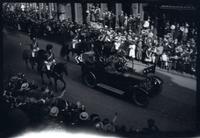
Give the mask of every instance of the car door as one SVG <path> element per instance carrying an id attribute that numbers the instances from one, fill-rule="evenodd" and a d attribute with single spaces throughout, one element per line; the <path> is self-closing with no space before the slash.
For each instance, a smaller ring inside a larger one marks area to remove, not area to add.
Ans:
<path id="1" fill-rule="evenodd" d="M 114 72 L 105 72 L 104 75 L 104 83 L 110 86 L 115 87 L 117 86 L 119 80 L 118 79 L 118 75 Z"/>
<path id="2" fill-rule="evenodd" d="M 113 86 L 118 89 L 123 91 L 127 89 L 128 89 L 128 85 L 129 81 L 127 77 L 124 77 L 124 73 L 120 72 L 119 72 L 115 74 L 115 80 L 116 80 L 114 85 Z"/>

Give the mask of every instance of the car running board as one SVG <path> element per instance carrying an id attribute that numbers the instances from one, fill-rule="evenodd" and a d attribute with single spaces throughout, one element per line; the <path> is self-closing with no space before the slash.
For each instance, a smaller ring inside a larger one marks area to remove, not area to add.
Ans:
<path id="1" fill-rule="evenodd" d="M 97 86 L 105 89 L 116 93 L 122 95 L 126 92 L 123 91 L 118 89 L 107 85 L 102 83 L 98 83 Z"/>

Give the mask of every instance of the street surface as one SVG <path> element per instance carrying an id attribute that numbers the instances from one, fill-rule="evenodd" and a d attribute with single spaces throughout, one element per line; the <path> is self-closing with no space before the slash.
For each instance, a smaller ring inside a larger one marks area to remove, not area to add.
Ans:
<path id="1" fill-rule="evenodd" d="M 164 85 L 162 93 L 150 99 L 150 105 L 146 108 L 142 108 L 138 107 L 132 103 L 118 96 L 112 95 L 108 92 L 104 90 L 100 89 L 91 89 L 84 85 L 81 79 L 81 70 L 80 66 L 76 65 L 74 59 L 71 58 L 71 60 L 68 64 L 68 69 L 69 75 L 65 78 L 67 85 L 66 92 L 63 96 L 70 101 L 74 102 L 79 101 L 86 106 L 86 110 L 90 113 L 96 113 L 100 115 L 102 119 L 106 117 L 110 119 L 114 116 L 115 112 L 119 112 L 118 113 L 117 125 L 126 125 L 127 127 L 140 128 L 146 127 L 147 123 L 146 122 L 147 119 L 152 118 L 156 121 L 157 126 L 163 131 L 180 131 L 193 130 L 195 129 L 196 99 L 196 80 L 193 78 L 186 77 L 165 72 L 161 70 L 157 70 L 156 73 L 159 76 L 164 80 Z M 13 31 L 9 31 L 5 29 L 3 31 L 3 48 L 4 56 L 3 54 L 4 62 L 4 79 L 8 79 L 7 78 L 11 72 L 17 73 L 18 72 L 24 72 L 29 80 L 35 80 L 38 84 L 42 84 L 41 83 L 40 77 L 36 70 L 27 69 L 22 59 L 22 50 L 30 48 L 30 39 L 26 34 Z M 57 60 L 62 60 L 59 56 L 61 46 L 55 43 L 44 40 L 39 40 L 39 47 L 45 49 L 46 45 L 50 43 L 54 45 L 54 50 Z M 135 64 L 136 70 L 143 67 L 141 65 Z M 57 94 L 58 95 L 62 94 L 59 91 Z"/>

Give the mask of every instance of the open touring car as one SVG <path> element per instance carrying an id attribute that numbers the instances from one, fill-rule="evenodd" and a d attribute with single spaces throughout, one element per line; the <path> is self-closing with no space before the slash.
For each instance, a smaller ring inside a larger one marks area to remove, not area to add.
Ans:
<path id="1" fill-rule="evenodd" d="M 143 70 L 143 73 L 139 73 L 134 71 L 130 68 L 126 66 L 126 69 L 122 70 L 109 70 L 107 65 L 105 60 L 98 60 L 95 56 L 94 52 L 87 52 L 82 54 L 79 58 L 80 63 L 82 70 L 82 74 L 83 82 L 88 86 L 92 88 L 99 87 L 106 89 L 119 94 L 121 95 L 125 95 L 129 98 L 137 105 L 143 107 L 147 106 L 149 102 L 150 97 L 159 93 L 162 91 L 162 87 L 163 83 L 162 79 L 157 76 L 153 75 L 152 76 L 152 72 L 155 72 L 155 67 L 153 66 L 148 67 Z"/>

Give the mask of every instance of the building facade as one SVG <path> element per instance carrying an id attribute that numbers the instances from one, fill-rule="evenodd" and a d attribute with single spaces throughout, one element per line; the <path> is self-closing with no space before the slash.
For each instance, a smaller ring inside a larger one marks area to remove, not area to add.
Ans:
<path id="1" fill-rule="evenodd" d="M 95 3 L 14 3 L 11 5 L 15 6 L 19 6 L 18 7 L 24 8 L 24 10 L 29 9 L 34 9 L 38 11 L 39 13 L 48 12 L 49 19 L 57 17 L 56 18 L 62 21 L 62 20 L 69 19 L 78 23 L 84 23 L 87 15 L 86 12 L 90 6 L 91 5 Z M 131 14 L 137 16 L 139 14 L 142 20 L 144 16 L 143 4 L 141 3 L 127 3 L 129 4 L 121 3 L 98 3 L 99 7 L 101 10 L 103 12 L 109 10 L 107 11 L 112 11 L 116 16 L 117 19 L 122 10 L 129 15 Z"/>

